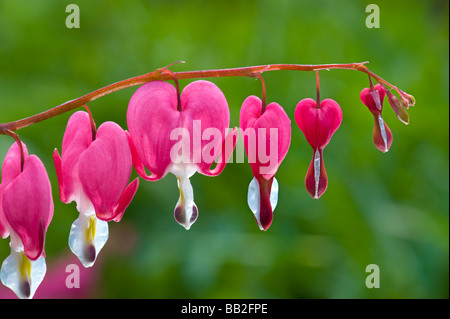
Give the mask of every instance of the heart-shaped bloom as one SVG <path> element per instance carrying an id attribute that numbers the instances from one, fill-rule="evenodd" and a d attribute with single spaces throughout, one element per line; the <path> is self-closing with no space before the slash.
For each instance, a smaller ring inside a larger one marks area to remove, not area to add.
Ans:
<path id="1" fill-rule="evenodd" d="M 267 230 L 271 224 L 273 219 L 273 211 L 276 206 L 278 198 L 278 182 L 274 176 L 287 153 L 289 148 L 291 137 L 291 123 L 289 118 L 283 108 L 277 103 L 273 102 L 268 104 L 263 113 L 262 110 L 262 102 L 257 96 L 249 96 L 244 101 L 240 111 L 240 126 L 246 152 L 254 177 L 249 185 L 248 200 L 248 204 L 254 215 L 257 223 L 261 230 Z"/>
<path id="2" fill-rule="evenodd" d="M 226 98 L 218 87 L 209 81 L 200 80 L 191 83 L 185 87 L 180 96 L 174 86 L 167 82 L 157 81 L 147 83 L 138 88 L 130 100 L 127 115 L 130 143 L 133 155 L 133 165 L 140 176 L 146 180 L 155 181 L 161 179 L 170 172 L 177 177 L 180 196 L 174 212 L 175 220 L 187 229 L 197 220 L 198 210 L 194 202 L 193 191 L 189 178 L 196 172 L 209 176 L 215 176 L 221 173 L 233 151 L 237 138 L 236 128 L 228 134 L 229 119 L 230 115 Z M 218 162 L 214 169 L 211 169 L 212 164 L 219 157 Z M 146 172 L 145 167 L 151 172 L 150 177 Z"/>
<path id="3" fill-rule="evenodd" d="M 90 119 L 88 113 L 80 111 L 73 114 L 69 119 L 63 139 L 61 157 L 55 148 L 53 155 L 56 171 L 59 183 L 60 199 L 65 203 L 76 202 L 79 213 L 79 217 L 72 225 L 69 237 L 69 246 L 86 268 L 92 266 L 99 252 L 108 239 L 108 227 L 107 222 L 112 220 L 119 222 L 137 190 L 139 182 L 138 177 L 128 184 L 132 168 L 132 158 L 127 136 L 124 130 L 117 124 L 113 122 L 105 122 L 98 128 L 94 141 Z"/>
<path id="4" fill-rule="evenodd" d="M 393 138 L 391 131 L 387 125 L 384 121 L 381 114 L 383 107 L 383 102 L 386 94 L 385 90 L 382 85 L 378 84 L 371 88 L 364 88 L 360 94 L 360 98 L 364 105 L 366 105 L 374 117 L 374 121 L 373 138 L 375 145 L 381 152 L 387 152 L 392 144 Z"/>
<path id="5" fill-rule="evenodd" d="M 23 171 L 21 149 L 16 141 L 7 152 L 2 169 L 2 181 L 0 185 L 0 231 L 3 238 L 10 236 L 11 255 L 3 262 L 1 269 L 1 280 L 3 284 L 13 290 L 19 298 L 32 298 L 37 288 L 45 276 L 46 268 L 44 246 L 46 232 L 53 216 L 53 201 L 50 182 L 47 173 L 43 164 L 37 156 L 28 154 L 25 144 L 22 143 L 23 153 Z"/>
<path id="6" fill-rule="evenodd" d="M 313 198 L 319 198 L 325 191 L 327 187 L 328 181 L 323 158 L 323 150 L 330 140 L 332 136 L 339 127 L 342 121 L 342 111 L 338 103 L 331 99 L 325 99 L 320 102 L 320 106 L 314 99 L 307 98 L 302 100 L 297 104 L 295 112 L 295 119 L 298 126 L 305 136 L 307 141 L 313 149 L 313 157 L 308 169 L 305 180 L 306 189 Z"/>

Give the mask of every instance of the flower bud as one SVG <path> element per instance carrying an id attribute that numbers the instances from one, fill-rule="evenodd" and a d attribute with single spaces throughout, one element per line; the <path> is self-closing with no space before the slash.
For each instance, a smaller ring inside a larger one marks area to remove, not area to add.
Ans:
<path id="1" fill-rule="evenodd" d="M 399 120 L 406 125 L 409 124 L 409 116 L 403 105 L 400 102 L 397 97 L 398 96 L 393 95 L 389 90 L 385 90 L 388 97 L 388 100 L 391 106 L 395 112 Z"/>

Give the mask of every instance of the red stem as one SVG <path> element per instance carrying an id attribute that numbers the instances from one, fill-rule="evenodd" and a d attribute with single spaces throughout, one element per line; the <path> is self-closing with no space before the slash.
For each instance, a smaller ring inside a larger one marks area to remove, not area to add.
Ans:
<path id="1" fill-rule="evenodd" d="M 267 105 L 266 90 L 265 82 L 261 74 L 262 73 L 257 73 L 253 75 L 258 78 L 261 82 L 262 86 L 262 95 L 261 99 L 262 103 L 261 111 L 261 115 L 264 113 Z"/>
<path id="2" fill-rule="evenodd" d="M 315 69 L 316 75 L 316 89 L 317 97 L 316 104 L 316 108 L 320 108 L 320 87 L 319 72 L 316 70 Z"/>
<path id="3" fill-rule="evenodd" d="M 103 96 L 126 88 L 143 84 L 152 81 L 160 80 L 162 81 L 173 80 L 172 75 L 167 72 L 167 67 L 156 70 L 150 73 L 117 82 L 104 87 L 73 100 L 64 103 L 41 113 L 16 121 L 0 124 L 0 134 L 10 135 L 8 131 L 12 132 L 59 115 L 68 112 Z M 401 91 L 395 86 L 391 84 L 372 72 L 364 65 L 366 62 L 360 63 L 338 64 L 307 65 L 291 64 L 280 64 L 253 66 L 227 69 L 206 70 L 179 72 L 172 72 L 179 79 L 186 79 L 216 77 L 254 77 L 256 73 L 260 73 L 268 71 L 286 70 L 303 71 L 311 71 L 335 69 L 345 69 L 356 70 L 367 74 L 380 82 L 393 89 L 400 95 L 402 95 Z"/>
<path id="4" fill-rule="evenodd" d="M 87 111 L 88 112 L 91 126 L 92 136 L 92 140 L 93 142 L 96 138 L 96 129 L 95 122 L 93 118 L 92 114 L 89 108 L 85 103 L 83 106 Z"/>
<path id="5" fill-rule="evenodd" d="M 14 138 L 14 139 L 17 143 L 19 147 L 21 154 L 21 172 L 23 171 L 24 165 L 24 152 L 22 143 L 18 135 L 12 131 L 11 130 L 7 130 L 5 134 L 10 136 Z"/>
<path id="6" fill-rule="evenodd" d="M 181 102 L 181 96 L 179 84 L 178 79 L 174 72 L 173 72 L 165 67 L 163 71 L 164 72 L 168 73 L 172 78 L 174 82 L 176 88 L 177 96 L 177 109 L 180 113 L 182 111 Z"/>

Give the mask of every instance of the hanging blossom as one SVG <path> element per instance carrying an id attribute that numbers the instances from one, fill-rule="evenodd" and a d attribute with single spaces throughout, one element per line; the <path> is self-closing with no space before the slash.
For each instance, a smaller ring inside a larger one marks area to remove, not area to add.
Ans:
<path id="1" fill-rule="evenodd" d="M 200 80 L 191 83 L 185 87 L 181 94 L 172 84 L 161 81 L 150 82 L 139 87 L 131 98 L 127 112 L 127 121 L 130 141 L 133 157 L 133 164 L 140 177 L 150 181 L 156 181 L 166 176 L 169 172 L 176 176 L 180 195 L 174 211 L 175 220 L 188 230 L 198 217 L 198 210 L 194 200 L 193 189 L 189 178 L 196 172 L 209 176 L 217 176 L 222 172 L 235 147 L 237 136 L 237 128 L 228 133 L 229 120 L 230 116 L 226 98 L 218 87 L 209 81 Z M 210 169 L 216 159 L 218 159 L 216 166 Z M 152 173 L 147 175 L 145 167 Z"/>
<path id="2" fill-rule="evenodd" d="M 342 111 L 338 103 L 331 99 L 324 99 L 322 102 L 307 98 L 300 101 L 297 105 L 295 111 L 295 118 L 296 122 L 306 139 L 313 149 L 313 156 L 306 175 L 305 182 L 306 189 L 313 198 L 317 199 L 327 190 L 328 181 L 323 158 L 323 151 L 333 135 L 339 127 L 342 121 Z"/>
<path id="3" fill-rule="evenodd" d="M 254 177 L 250 183 L 248 193 L 248 204 L 260 229 L 266 231 L 270 226 L 273 219 L 273 212 L 277 204 L 279 188 L 277 180 L 274 176 L 287 153 L 290 145 L 291 135 L 291 122 L 285 111 L 279 104 L 274 102 L 270 103 L 263 110 L 263 102 L 257 96 L 250 96 L 245 99 L 242 105 L 240 112 L 240 120 L 241 134 L 244 140 L 244 146 L 252 171 Z"/>
<path id="4" fill-rule="evenodd" d="M 132 168 L 131 153 L 126 133 L 119 125 L 113 122 L 105 122 L 95 132 L 95 125 L 86 112 L 80 111 L 73 114 L 69 119 L 63 139 L 61 157 L 55 148 L 53 156 L 59 184 L 60 200 L 65 203 L 76 202 L 79 216 L 72 225 L 69 237 L 69 246 L 85 267 L 92 267 L 100 251 L 106 242 L 109 234 L 107 222 L 112 221 L 119 222 L 135 194 L 139 184 L 139 178 L 135 179 L 128 185 Z"/>
<path id="5" fill-rule="evenodd" d="M 372 84 L 370 88 L 364 88 L 360 94 L 360 98 L 364 105 L 366 105 L 374 117 L 373 141 L 375 145 L 380 151 L 384 153 L 388 151 L 392 144 L 393 138 L 391 131 L 387 125 L 382 118 L 383 102 L 386 94 L 385 90 L 381 84 L 378 84 L 373 87 Z M 397 107 L 397 105 L 394 100 L 391 104 L 394 103 L 393 108 L 400 120 L 403 116 L 401 115 L 405 113 L 400 113 L 403 109 Z M 397 98 L 391 94 L 388 96 L 392 99 Z"/>
<path id="6" fill-rule="evenodd" d="M 44 248 L 46 232 L 53 216 L 54 208 L 50 182 L 44 166 L 40 159 L 34 155 L 28 155 L 26 146 L 21 141 L 22 151 L 17 141 L 10 148 L 6 155 L 2 169 L 2 181 L 0 185 L 0 233 L 3 238 L 10 237 L 11 253 L 2 264 L 1 271 L 1 280 L 3 284 L 13 290 L 19 298 L 32 298 L 36 290 L 42 281 L 46 272 L 45 253 Z"/>

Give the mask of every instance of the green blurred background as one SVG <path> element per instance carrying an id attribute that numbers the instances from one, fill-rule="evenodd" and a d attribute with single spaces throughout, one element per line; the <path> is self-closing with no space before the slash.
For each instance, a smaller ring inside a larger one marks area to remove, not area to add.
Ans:
<path id="1" fill-rule="evenodd" d="M 417 102 L 410 110 L 410 126 L 400 123 L 386 100 L 383 114 L 394 135 L 394 142 L 388 154 L 379 153 L 372 141 L 373 117 L 359 99 L 359 92 L 368 85 L 367 76 L 355 70 L 321 71 L 321 95 L 339 101 L 344 113 L 343 123 L 324 152 L 329 184 L 327 192 L 318 200 L 311 199 L 304 186 L 304 177 L 313 153 L 294 121 L 294 109 L 300 99 L 315 96 L 315 75 L 311 72 L 278 71 L 265 73 L 268 100 L 282 104 L 292 121 L 292 140 L 290 149 L 276 176 L 281 187 L 273 224 L 266 233 L 259 230 L 247 205 L 247 189 L 252 176 L 248 163 L 230 163 L 219 177 L 211 178 L 197 174 L 191 179 L 200 216 L 189 232 L 175 222 L 172 212 L 179 196 L 175 178 L 172 174 L 157 182 L 142 182 L 136 196 L 120 223 L 110 223 L 110 238 L 100 256 L 96 283 L 84 298 L 448 298 L 449 280 L 449 186 L 448 1 L 297 1 L 291 0 L 241 1 L 122 1 L 0 0 L 0 123 L 9 122 L 35 114 L 115 82 L 151 71 L 179 60 L 187 61 L 171 68 L 174 72 L 280 63 L 315 64 L 370 61 L 368 68 L 415 97 Z M 70 252 L 67 242 L 70 226 L 78 215 L 74 204 L 66 205 L 60 202 L 52 155 L 53 148 L 61 149 L 62 137 L 71 112 L 18 131 L 30 152 L 38 155 L 46 165 L 53 187 L 55 212 L 45 240 L 48 268 Z M 230 125 L 239 126 L 239 107 L 248 95 L 261 93 L 260 82 L 247 78 L 210 79 L 221 88 L 228 100 L 231 114 Z M 89 104 L 98 125 L 107 120 L 115 121 L 125 128 L 127 103 L 136 88 L 130 88 L 104 97 Z M 380 7 L 380 29 L 367 29 L 365 7 L 374 2 Z M 76 3 L 80 9 L 80 29 L 66 29 L 66 5 Z M 377 264 L 380 269 L 380 289 L 368 289 L 365 285 L 367 264 Z M 0 163 L 12 142 L 10 137 L 0 136 Z M 8 239 L 0 241 L 0 261 L 9 255 Z M 181 87 L 190 81 L 180 80 Z"/>

